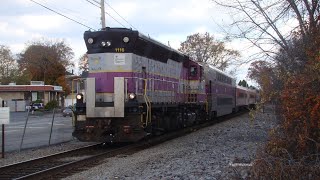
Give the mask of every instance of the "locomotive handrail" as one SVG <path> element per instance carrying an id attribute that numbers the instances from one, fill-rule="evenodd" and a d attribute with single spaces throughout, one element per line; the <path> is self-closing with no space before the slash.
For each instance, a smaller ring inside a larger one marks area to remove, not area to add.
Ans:
<path id="1" fill-rule="evenodd" d="M 128 98 L 128 80 L 129 79 L 125 78 L 125 91 L 124 89 L 125 93 L 125 99 L 127 102 Z"/>
<path id="2" fill-rule="evenodd" d="M 149 101 L 149 97 L 148 99 L 146 88 L 147 90 L 147 79 L 144 79 L 145 83 L 144 94 L 144 98 L 146 103 L 147 109 L 146 120 L 145 125 L 146 123 L 146 127 L 150 121 L 151 124 L 151 102 Z"/>

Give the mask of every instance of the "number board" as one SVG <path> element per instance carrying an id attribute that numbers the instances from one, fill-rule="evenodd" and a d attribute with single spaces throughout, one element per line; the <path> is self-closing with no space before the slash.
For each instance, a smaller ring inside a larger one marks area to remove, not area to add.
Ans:
<path id="1" fill-rule="evenodd" d="M 120 53 L 124 53 L 125 52 L 125 48 L 115 48 L 115 52 Z"/>
<path id="2" fill-rule="evenodd" d="M 10 120 L 10 108 L 8 107 L 0 107 L 0 124 L 9 124 Z"/>

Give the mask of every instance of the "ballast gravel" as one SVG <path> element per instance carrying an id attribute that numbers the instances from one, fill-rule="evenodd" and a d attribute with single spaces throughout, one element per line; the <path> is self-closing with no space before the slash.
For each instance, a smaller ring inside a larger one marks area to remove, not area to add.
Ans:
<path id="1" fill-rule="evenodd" d="M 276 118 L 274 114 L 274 109 L 269 107 L 264 113 L 259 113 L 250 119 L 251 113 L 240 116 L 200 130 L 187 135 L 161 144 L 128 156 L 124 155 L 119 156 L 105 160 L 105 163 L 67 178 L 68 180 L 89 179 L 161 179 L 240 179 L 245 179 L 250 176 L 249 169 L 255 157 L 256 151 L 260 147 L 267 141 L 268 135 L 268 131 L 277 124 Z"/>
<path id="2" fill-rule="evenodd" d="M 104 164 L 99 165 L 95 167 L 69 177 L 65 178 L 69 180 L 90 179 L 174 179 L 245 179 L 250 176 L 249 169 L 255 156 L 257 149 L 263 145 L 267 140 L 268 136 L 268 131 L 277 124 L 273 106 L 268 106 L 263 113 L 259 112 L 253 116 L 249 113 L 217 124 L 197 131 L 185 136 L 178 138 L 130 155 L 122 155 L 105 160 Z M 5 159 L 0 159 L 0 166 L 6 165 L 56 153 L 88 145 L 94 143 L 85 143 L 74 140 L 70 142 L 43 148 L 24 150 L 20 152 L 13 152 L 7 153 Z"/>

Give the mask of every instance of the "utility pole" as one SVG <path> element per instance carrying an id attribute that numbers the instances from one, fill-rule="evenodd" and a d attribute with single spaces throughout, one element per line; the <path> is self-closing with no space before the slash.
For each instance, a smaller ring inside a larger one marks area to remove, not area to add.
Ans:
<path id="1" fill-rule="evenodd" d="M 106 28 L 105 17 L 105 11 L 104 0 L 101 0 L 101 19 L 102 29 Z"/>

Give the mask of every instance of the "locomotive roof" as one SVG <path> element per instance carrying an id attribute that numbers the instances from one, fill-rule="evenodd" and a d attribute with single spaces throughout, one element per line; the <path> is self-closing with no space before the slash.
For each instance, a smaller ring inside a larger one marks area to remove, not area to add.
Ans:
<path id="1" fill-rule="evenodd" d="M 141 41 L 148 42 L 146 43 L 152 44 L 153 47 L 158 46 L 158 48 L 162 49 L 168 52 L 173 53 L 180 57 L 179 59 L 181 59 L 178 61 L 184 61 L 190 58 L 179 51 L 172 48 L 158 41 L 151 38 L 136 30 L 134 30 L 126 28 L 113 28 L 107 27 L 99 31 L 85 31 L 84 36 L 88 51 L 88 53 L 102 53 L 102 51 L 105 51 L 101 47 L 88 44 L 87 39 L 90 38 L 95 38 L 101 40 L 105 40 L 106 36 L 106 32 L 110 33 L 110 35 L 108 38 L 112 39 L 112 35 L 113 33 L 119 35 L 127 36 L 134 41 L 140 40 Z M 135 47 L 130 47 L 133 48 Z"/>
<path id="2" fill-rule="evenodd" d="M 172 48 L 166 45 L 165 45 L 162 43 L 156 40 L 155 40 L 152 38 L 143 34 L 143 33 L 138 32 L 139 37 L 141 38 L 149 41 L 162 47 L 175 52 L 182 56 L 186 56 L 184 54 L 179 51 Z"/>

